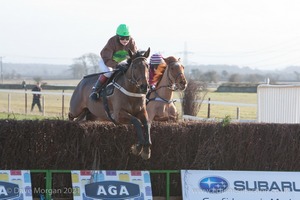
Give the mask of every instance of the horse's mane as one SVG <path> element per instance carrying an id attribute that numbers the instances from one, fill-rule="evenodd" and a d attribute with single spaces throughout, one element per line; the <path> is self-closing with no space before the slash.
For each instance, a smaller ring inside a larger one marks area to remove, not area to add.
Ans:
<path id="1" fill-rule="evenodd" d="M 161 63 L 161 65 L 160 63 L 155 71 L 155 74 L 153 78 L 153 82 L 158 82 L 162 77 L 166 69 L 167 65 L 166 63 Z"/>
<path id="2" fill-rule="evenodd" d="M 154 83 L 155 82 L 159 82 L 161 79 L 165 71 L 167 66 L 171 63 L 173 62 L 177 62 L 179 60 L 172 56 L 169 57 L 165 58 L 164 59 L 165 62 L 158 65 L 157 69 L 155 70 L 155 74 L 153 78 Z"/>

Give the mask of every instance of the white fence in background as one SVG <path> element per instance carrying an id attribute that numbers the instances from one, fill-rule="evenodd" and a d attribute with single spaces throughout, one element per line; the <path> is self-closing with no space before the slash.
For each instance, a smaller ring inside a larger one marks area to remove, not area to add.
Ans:
<path id="1" fill-rule="evenodd" d="M 258 122 L 273 123 L 300 123 L 300 85 L 272 85 L 264 84 L 258 86 L 257 91 L 258 104 L 257 111 L 257 116 Z"/>
<path id="2" fill-rule="evenodd" d="M 57 99 L 60 102 L 57 102 L 57 109 L 54 113 L 64 119 L 68 111 L 66 108 L 65 103 L 65 97 L 70 95 L 71 97 L 72 93 L 65 93 L 63 89 L 62 92 L 44 92 L 46 91 L 38 92 L 34 92 L 30 90 L 10 90 L 0 89 L 0 93 L 6 93 L 8 94 L 7 98 L 7 107 L 6 111 L 9 113 L 12 113 L 13 108 L 17 106 L 12 105 L 13 100 L 15 100 L 11 97 L 13 93 L 14 94 L 20 94 L 24 95 L 24 111 L 20 113 L 24 113 L 27 114 L 31 108 L 32 101 L 32 97 L 27 95 L 38 94 L 39 94 L 43 95 L 41 99 L 41 104 L 43 112 L 43 116 L 50 113 L 48 112 L 46 108 L 46 107 L 50 107 L 51 105 L 46 104 L 46 100 L 45 95 L 55 95 Z"/>
<path id="3" fill-rule="evenodd" d="M 45 103 L 46 99 L 45 100 L 45 95 L 53 95 L 60 96 L 61 100 L 59 111 L 62 118 L 64 118 L 67 112 L 68 112 L 67 109 L 69 105 L 65 106 L 65 96 L 71 97 L 73 93 L 68 93 L 63 91 L 61 92 L 44 92 L 46 91 L 38 92 L 33 92 L 30 90 L 10 90 L 0 89 L 0 93 L 7 93 L 8 95 L 7 101 L 8 109 L 7 107 L 7 111 L 9 114 L 12 108 L 10 94 L 15 93 L 20 94 L 24 94 L 25 98 L 24 97 L 25 113 L 26 115 L 29 109 L 30 111 L 32 97 L 27 95 L 37 94 L 41 94 L 42 95 L 42 99 L 43 115 L 45 115 L 46 107 L 51 105 L 47 103 Z M 203 99 L 202 104 L 207 104 L 208 106 L 208 114 L 210 111 L 210 105 L 217 105 L 232 106 L 236 106 L 237 108 L 237 116 L 236 118 L 238 122 L 239 120 L 239 107 L 257 107 L 257 105 L 255 104 L 250 104 L 231 102 L 212 101 L 210 100 L 204 100 Z M 195 120 L 216 120 L 209 117 L 204 119 L 202 118 L 185 115 L 183 117 L 184 119 Z M 255 120 L 244 120 L 242 121 L 250 122 L 257 121 Z M 177 102 L 181 102 L 181 99 L 173 99 Z M 201 104 L 201 100 L 197 100 L 200 102 Z"/>

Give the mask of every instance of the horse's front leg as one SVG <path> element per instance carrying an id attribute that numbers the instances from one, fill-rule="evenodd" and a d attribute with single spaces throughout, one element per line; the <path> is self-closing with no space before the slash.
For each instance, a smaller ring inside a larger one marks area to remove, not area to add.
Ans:
<path id="1" fill-rule="evenodd" d="M 124 113 L 117 115 L 116 116 L 115 120 L 119 123 L 130 123 L 134 125 L 137 134 L 138 142 L 137 144 L 132 145 L 131 150 L 131 152 L 135 155 L 141 155 L 143 159 L 149 159 L 151 155 L 151 151 L 150 148 L 151 144 L 150 131 L 150 124 L 148 121 L 148 116 L 146 110 L 147 109 L 143 109 L 141 113 L 136 117 L 135 117 L 128 113 Z M 144 129 L 145 131 L 145 137 L 144 134 Z"/>
<path id="2" fill-rule="evenodd" d="M 141 122 L 135 117 L 131 116 L 131 122 L 134 126 L 137 134 L 138 142 L 138 143 L 132 146 L 131 149 L 132 153 L 136 155 L 140 155 L 143 149 L 143 145 L 145 144 L 145 139 L 143 134 L 143 130 Z"/>
<path id="3" fill-rule="evenodd" d="M 169 116 L 168 117 L 170 121 L 178 121 L 178 115 L 179 115 L 176 108 L 174 103 L 172 102 L 173 103 L 169 104 L 168 113 Z"/>
<path id="4" fill-rule="evenodd" d="M 131 152 L 135 155 L 140 155 L 143 149 L 143 146 L 145 142 L 145 139 L 143 133 L 142 125 L 139 119 L 126 112 L 121 112 L 117 111 L 119 112 L 114 112 L 114 119 L 117 123 L 124 124 L 133 124 L 137 134 L 138 142 L 137 144 L 132 145 L 131 150 Z"/>
<path id="5" fill-rule="evenodd" d="M 141 154 L 141 157 L 146 160 L 147 158 L 148 160 L 151 156 L 151 150 L 150 148 L 152 143 L 151 140 L 151 133 L 150 135 L 151 124 L 148 119 L 148 115 L 147 114 L 146 109 L 141 112 L 141 113 L 138 117 L 143 125 L 145 133 L 145 142 L 143 148 L 143 150 Z"/>
<path id="6" fill-rule="evenodd" d="M 153 119 L 154 119 L 156 111 L 156 107 L 155 106 L 154 101 L 148 103 L 146 108 L 148 116 L 148 120 L 151 125 Z"/>

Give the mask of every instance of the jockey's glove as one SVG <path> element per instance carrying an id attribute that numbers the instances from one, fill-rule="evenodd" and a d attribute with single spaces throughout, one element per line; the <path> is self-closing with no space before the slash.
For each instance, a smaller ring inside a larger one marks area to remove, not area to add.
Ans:
<path id="1" fill-rule="evenodd" d="M 121 63 L 119 63 L 116 67 L 116 68 L 118 71 L 122 71 L 124 74 L 126 72 L 128 68 L 128 64 L 123 62 Z"/>

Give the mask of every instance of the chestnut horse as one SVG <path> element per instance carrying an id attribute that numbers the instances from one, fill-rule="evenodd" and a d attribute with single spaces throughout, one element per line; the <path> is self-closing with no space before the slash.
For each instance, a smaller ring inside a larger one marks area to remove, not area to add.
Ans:
<path id="1" fill-rule="evenodd" d="M 187 85 L 187 81 L 184 74 L 184 66 L 180 63 L 180 59 L 176 59 L 175 57 L 171 56 L 164 59 L 165 63 L 159 64 L 155 72 L 154 78 L 154 82 L 157 82 L 156 87 L 151 93 L 148 99 L 147 108 L 149 119 L 150 124 L 153 120 L 158 121 L 176 121 L 178 118 L 178 113 L 176 108 L 174 104 L 173 96 L 173 92 L 178 90 L 183 91 Z"/>
<path id="2" fill-rule="evenodd" d="M 138 142 L 131 147 L 132 154 L 141 155 L 143 159 L 149 159 L 151 155 L 150 145 L 151 146 L 150 128 L 151 124 L 149 123 L 148 116 L 146 109 L 146 94 L 149 87 L 148 80 L 149 66 L 147 62 L 147 59 L 150 53 L 150 48 L 145 52 L 138 52 L 134 55 L 130 50 L 129 53 L 130 58 L 127 61 L 129 67 L 126 72 L 120 72 L 113 74 L 111 78 L 112 80 L 101 92 L 101 96 L 98 101 L 94 101 L 89 98 L 92 88 L 98 77 L 90 75 L 81 80 L 74 91 L 70 101 L 69 120 L 75 120 L 80 121 L 85 117 L 91 120 L 108 121 L 112 121 L 116 124 L 133 124 L 137 133 Z"/>

